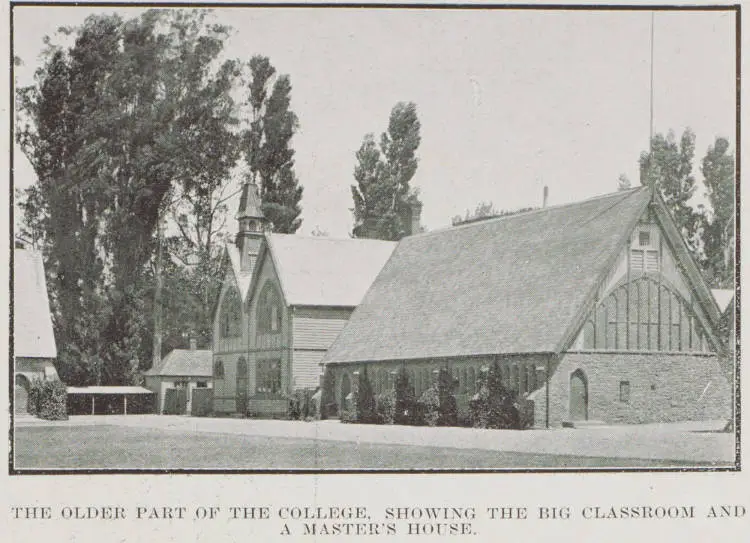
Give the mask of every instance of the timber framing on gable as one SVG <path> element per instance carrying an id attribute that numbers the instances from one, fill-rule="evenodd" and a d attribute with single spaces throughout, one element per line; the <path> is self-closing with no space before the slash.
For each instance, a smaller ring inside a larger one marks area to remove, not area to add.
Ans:
<path id="1" fill-rule="evenodd" d="M 720 318 L 720 311 L 701 273 L 693 259 L 686 244 L 660 196 L 654 191 L 651 199 L 644 207 L 642 212 L 623 233 L 623 237 L 618 250 L 614 251 L 595 286 L 587 296 L 585 301 L 558 348 L 557 353 L 569 350 L 576 341 L 583 326 L 606 294 L 624 283 L 629 283 L 631 279 L 630 249 L 632 240 L 638 225 L 642 223 L 644 218 L 652 219 L 659 229 L 661 249 L 659 255 L 660 262 L 659 275 L 663 275 L 662 261 L 664 252 L 664 240 L 674 258 L 677 268 L 690 291 L 691 295 L 686 301 L 698 320 L 708 338 L 715 352 L 719 352 L 721 343 L 715 330 Z M 626 278 L 616 281 L 614 286 L 606 287 L 611 278 L 611 271 L 618 263 L 622 250 L 626 250 L 627 266 Z"/>

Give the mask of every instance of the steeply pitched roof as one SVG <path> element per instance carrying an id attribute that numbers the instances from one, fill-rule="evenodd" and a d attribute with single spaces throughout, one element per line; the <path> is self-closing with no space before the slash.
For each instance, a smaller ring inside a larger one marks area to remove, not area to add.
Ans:
<path id="1" fill-rule="evenodd" d="M 571 331 L 572 324 L 590 301 L 591 293 L 613 261 L 650 200 L 650 192 L 646 187 L 595 198 L 572 204 L 547 208 L 404 238 L 325 357 L 323 363 L 459 356 L 502 353 L 559 352 Z"/>
<path id="2" fill-rule="evenodd" d="M 14 292 L 13 297 L 14 331 L 13 343 L 15 357 L 55 358 L 57 354 L 44 271 L 44 267 L 41 254 L 27 249 L 14 249 Z"/>
<path id="3" fill-rule="evenodd" d="M 231 264 L 235 279 L 242 298 L 243 298 L 247 295 L 252 279 L 252 270 L 248 271 L 242 271 L 239 249 L 233 243 L 226 243 L 226 250 Z"/>
<path id="4" fill-rule="evenodd" d="M 324 237 L 306 237 L 297 235 L 267 234 L 262 254 L 270 253 L 280 281 L 284 299 L 288 305 L 301 306 L 324 306 L 353 307 L 358 305 L 396 247 L 395 242 L 365 239 L 335 239 Z"/>
<path id="5" fill-rule="evenodd" d="M 162 360 L 160 365 L 145 372 L 144 375 L 157 376 L 209 377 L 213 375 L 212 364 L 212 350 L 200 350 L 174 349 Z"/>

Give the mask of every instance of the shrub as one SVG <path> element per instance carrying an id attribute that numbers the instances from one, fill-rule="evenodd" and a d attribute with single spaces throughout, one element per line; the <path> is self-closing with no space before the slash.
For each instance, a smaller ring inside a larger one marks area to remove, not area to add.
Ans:
<path id="1" fill-rule="evenodd" d="M 314 409 L 312 400 L 315 390 L 309 389 L 297 389 L 289 399 L 289 405 L 287 413 L 287 417 L 291 420 L 306 420 L 314 416 Z"/>
<path id="2" fill-rule="evenodd" d="M 439 395 L 436 387 L 433 386 L 424 391 L 418 402 L 419 406 L 419 411 L 421 415 L 419 418 L 423 420 L 425 424 L 432 427 L 437 426 L 440 417 L 439 408 Z"/>
<path id="3" fill-rule="evenodd" d="M 366 365 L 360 377 L 356 399 L 356 421 L 360 423 L 369 424 L 377 423 L 377 417 L 375 397 L 372 385 L 369 379 Z"/>
<path id="4" fill-rule="evenodd" d="M 469 402 L 470 412 L 474 427 L 483 428 L 506 429 L 520 429 L 520 423 L 519 412 L 515 405 L 515 394 L 507 390 L 502 384 L 499 364 L 496 360 L 488 371 L 481 373 L 477 383 L 479 391 Z"/>
<path id="5" fill-rule="evenodd" d="M 454 393 L 456 386 L 456 381 L 447 368 L 440 368 L 438 375 L 437 385 L 438 403 L 438 412 L 439 416 L 438 421 L 438 426 L 456 426 L 458 419 L 458 411 L 456 399 Z"/>
<path id="6" fill-rule="evenodd" d="M 350 403 L 347 407 L 346 399 L 342 399 L 342 408 L 340 412 L 340 418 L 341 422 L 348 423 L 354 423 L 358 422 L 356 406 L 357 406 L 358 398 L 357 392 L 353 391 L 350 393 L 351 397 Z"/>
<path id="7" fill-rule="evenodd" d="M 322 387 L 320 405 L 320 415 L 321 419 L 334 418 L 337 413 L 337 406 L 335 400 L 335 377 L 333 371 L 327 366 L 324 373 Z"/>
<path id="8" fill-rule="evenodd" d="M 30 389 L 28 411 L 40 418 L 48 420 L 68 420 L 67 407 L 67 390 L 65 385 L 59 380 L 41 380 L 37 379 L 32 382 Z"/>
<path id="9" fill-rule="evenodd" d="M 394 424 L 395 420 L 396 395 L 394 390 L 390 389 L 383 392 L 376 397 L 376 408 L 379 422 L 382 424 Z"/>
<path id="10" fill-rule="evenodd" d="M 458 423 L 458 411 L 457 404 L 454 393 L 456 383 L 454 379 L 447 368 L 441 368 L 438 373 L 437 382 L 423 393 L 418 402 L 419 406 L 417 414 L 423 423 L 432 426 L 456 426 Z"/>
<path id="11" fill-rule="evenodd" d="M 394 423 L 397 424 L 409 425 L 417 423 L 417 404 L 413 387 L 409 380 L 409 375 L 404 366 L 402 366 L 397 373 L 394 385 Z"/>

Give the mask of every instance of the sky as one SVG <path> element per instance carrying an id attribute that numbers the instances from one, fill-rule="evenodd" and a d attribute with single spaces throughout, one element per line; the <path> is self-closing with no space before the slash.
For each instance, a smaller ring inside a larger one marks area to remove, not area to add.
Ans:
<path id="1" fill-rule="evenodd" d="M 421 125 L 418 170 L 411 183 L 421 191 L 423 225 L 430 230 L 449 226 L 451 218 L 490 200 L 498 210 L 541 205 L 544 185 L 549 187 L 549 205 L 562 204 L 615 191 L 619 174 L 625 174 L 638 185 L 638 156 L 648 147 L 649 127 L 651 11 L 617 11 L 223 8 L 214 10 L 215 21 L 231 25 L 235 31 L 226 44 L 225 56 L 249 60 L 255 54 L 267 55 L 278 72 L 291 76 L 293 108 L 301 123 L 294 141 L 297 174 L 304 189 L 301 234 L 320 229 L 336 237 L 348 236 L 352 226 L 351 188 L 356 152 L 367 132 L 378 135 L 386 129 L 391 108 L 399 101 L 415 101 Z M 654 17 L 654 133 L 692 128 L 697 137 L 694 173 L 700 181 L 700 160 L 718 135 L 727 138 L 735 149 L 735 24 L 733 12 L 657 12 Z M 126 17 L 138 14 L 134 8 L 14 7 L 14 52 L 25 64 L 15 72 L 17 85 L 31 84 L 45 35 L 53 35 L 58 26 L 79 24 L 88 14 L 117 12 Z M 21 156 L 16 162 L 16 186 L 26 186 L 35 179 L 31 167 Z M 700 186 L 695 197 L 700 201 L 705 190 Z"/>

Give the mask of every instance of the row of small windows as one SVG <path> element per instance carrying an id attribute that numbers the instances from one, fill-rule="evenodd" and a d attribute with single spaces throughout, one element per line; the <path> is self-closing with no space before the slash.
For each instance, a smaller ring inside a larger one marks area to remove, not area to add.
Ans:
<path id="1" fill-rule="evenodd" d="M 500 368 L 503 384 L 507 389 L 515 391 L 520 395 L 533 391 L 543 384 L 543 378 L 540 377 L 534 364 L 515 363 L 511 364 L 501 364 Z M 454 367 L 450 370 L 456 385 L 454 392 L 458 395 L 473 395 L 478 392 L 477 381 L 483 368 L 470 366 Z M 423 368 L 421 369 L 406 369 L 410 384 L 418 398 L 434 383 L 437 377 L 438 368 Z M 369 377 L 372 382 L 374 393 L 379 394 L 394 388 L 397 372 L 381 369 L 376 371 Z"/>
<path id="2" fill-rule="evenodd" d="M 281 359 L 266 359 L 257 361 L 256 368 L 256 393 L 263 394 L 280 394 L 282 389 L 281 382 Z M 237 371 L 236 378 L 237 390 L 245 390 L 249 379 L 248 366 L 246 359 L 240 356 L 237 363 Z M 214 363 L 213 373 L 214 379 L 225 379 L 225 371 L 223 361 L 217 359 Z"/>
<path id="3" fill-rule="evenodd" d="M 595 312 L 595 319 L 587 321 L 583 329 L 583 349 L 675 351 L 709 351 L 709 345 L 704 332 L 697 319 L 680 296 L 651 277 L 643 277 L 618 288 L 599 304 Z"/>

